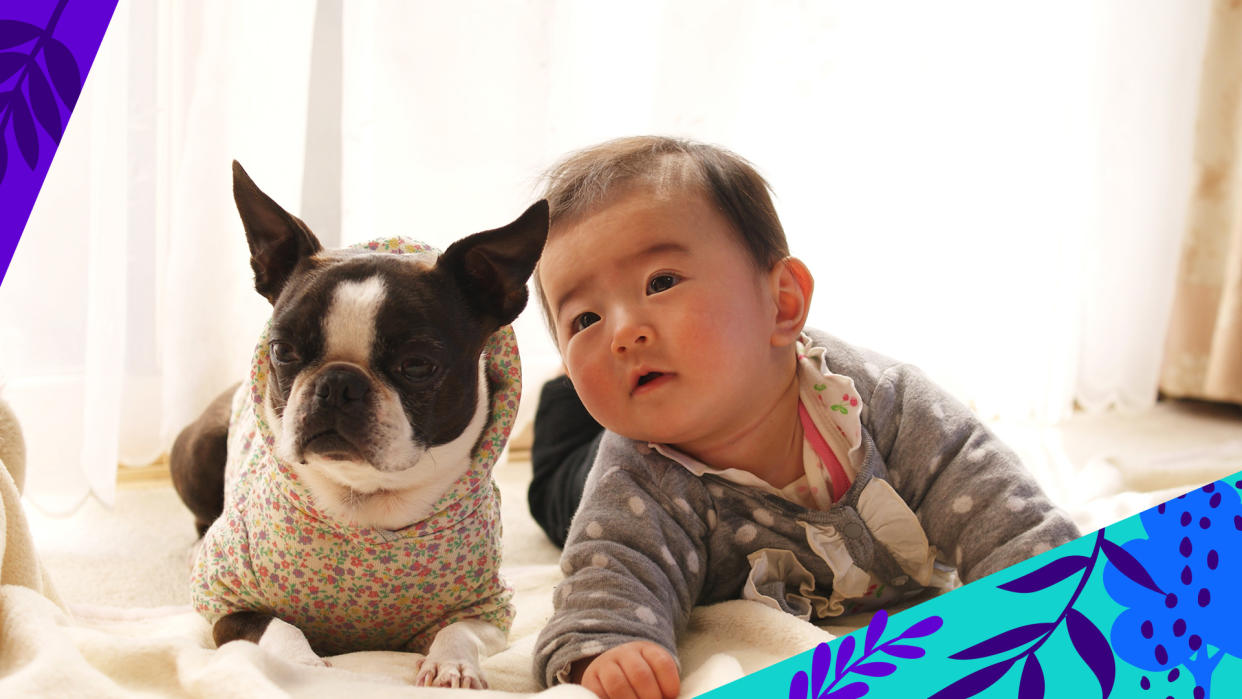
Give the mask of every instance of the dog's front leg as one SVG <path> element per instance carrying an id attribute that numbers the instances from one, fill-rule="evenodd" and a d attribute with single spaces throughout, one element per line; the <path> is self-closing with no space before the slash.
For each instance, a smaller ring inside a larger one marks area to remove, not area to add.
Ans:
<path id="1" fill-rule="evenodd" d="M 446 626 L 437 633 L 416 676 L 415 685 L 426 686 L 483 689 L 487 688 L 480 665 L 482 658 L 495 653 L 504 648 L 506 641 L 505 634 L 496 626 L 478 619 L 468 619 Z"/>
<path id="2" fill-rule="evenodd" d="M 213 627 L 213 639 L 218 647 L 233 640 L 245 640 L 255 643 L 272 654 L 292 662 L 313 666 L 328 666 L 327 662 L 318 656 L 311 647 L 303 632 L 296 627 L 273 616 L 259 612 L 244 611 L 231 613 L 217 620 Z"/>

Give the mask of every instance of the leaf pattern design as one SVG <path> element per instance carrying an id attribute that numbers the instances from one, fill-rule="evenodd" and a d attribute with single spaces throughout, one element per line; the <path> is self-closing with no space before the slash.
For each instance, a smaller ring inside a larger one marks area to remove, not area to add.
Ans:
<path id="1" fill-rule="evenodd" d="M 50 78 L 62 100 L 71 111 L 75 106 L 82 87 L 82 77 L 75 59 L 71 51 L 61 42 L 50 38 L 45 47 L 45 57 L 48 67 Z"/>
<path id="2" fill-rule="evenodd" d="M 39 28 L 28 23 L 9 19 L 0 20 L 0 49 L 7 49 L 33 40 L 40 36 L 42 32 Z"/>
<path id="3" fill-rule="evenodd" d="M 28 60 L 28 56 L 15 52 L 0 53 L 0 81 L 4 81 L 9 79 L 26 64 Z"/>
<path id="4" fill-rule="evenodd" d="M 66 124 L 80 94 L 82 86 L 82 73 L 73 54 L 65 44 L 53 37 L 54 30 L 67 4 L 67 0 L 59 0 L 45 29 L 29 23 L 8 19 L 0 22 L 0 62 L 0 83 L 14 82 L 7 90 L 0 93 L 0 183 L 8 171 L 7 135 L 10 131 L 24 162 L 33 171 L 38 164 L 41 153 L 47 154 L 55 150 L 41 147 L 39 128 L 56 144 L 60 144 Z M 62 117 L 62 102 L 66 110 Z"/>
<path id="5" fill-rule="evenodd" d="M 932 634 L 939 630 L 943 624 L 943 619 L 938 616 L 932 616 L 918 622 L 897 637 L 898 639 L 921 638 Z"/>
<path id="6" fill-rule="evenodd" d="M 1079 655 L 1096 676 L 1105 699 L 1110 695 L 1113 687 L 1116 671 L 1114 655 L 1108 640 L 1088 618 L 1076 609 L 1070 608 L 1067 617 L 1067 629 L 1072 643 Z"/>
<path id="7" fill-rule="evenodd" d="M 855 640 L 853 636 L 846 636 L 841 642 L 837 649 L 836 670 L 836 676 L 839 677 L 844 674 L 854 650 Z"/>
<path id="8" fill-rule="evenodd" d="M 990 687 L 1002 678 L 1018 659 L 1016 657 L 992 664 L 974 672 L 956 681 L 933 695 L 930 699 L 961 699 L 974 696 Z"/>
<path id="9" fill-rule="evenodd" d="M 1032 654 L 1027 656 L 1019 684 L 1019 699 L 1043 699 L 1045 688 L 1044 673 L 1036 655 Z"/>
<path id="10" fill-rule="evenodd" d="M 41 71 L 33 70 L 28 73 L 28 93 L 35 118 L 52 139 L 59 143 L 63 132 L 59 109 L 49 83 Z"/>
<path id="11" fill-rule="evenodd" d="M 789 699 L 807 699 L 809 688 L 808 678 L 805 672 L 799 670 L 791 679 L 789 691 Z"/>
<path id="12" fill-rule="evenodd" d="M 1160 591 L 1139 561 L 1105 538 L 1105 529 L 1097 532 L 1091 556 L 1069 555 L 1060 557 L 1014 580 L 998 585 L 999 589 L 1022 594 L 1040 592 L 1081 572 L 1077 586 L 1055 621 L 1029 624 L 1004 631 L 954 654 L 950 658 L 964 660 L 995 656 L 1014 650 L 1025 644 L 1034 642 L 1031 646 L 1010 657 L 977 670 L 952 683 L 933 696 L 937 699 L 959 698 L 973 696 L 993 685 L 1019 661 L 1023 660 L 1019 691 L 1019 699 L 1041 699 L 1045 694 L 1045 675 L 1036 655 L 1038 650 L 1065 621 L 1066 631 L 1077 654 L 1097 678 L 1104 699 L 1110 696 L 1115 681 L 1116 669 L 1113 650 L 1104 634 L 1075 605 L 1102 557 L 1111 562 L 1125 575 L 1139 585 Z"/>
<path id="13" fill-rule="evenodd" d="M 1124 575 L 1135 583 L 1162 595 L 1166 594 L 1153 580 L 1141 563 L 1120 546 L 1106 539 L 1103 543 L 1103 551 L 1110 562 Z"/>
<path id="14" fill-rule="evenodd" d="M 812 686 L 817 696 L 828 675 L 828 671 L 831 665 L 831 647 L 825 643 L 821 643 L 816 649 L 814 654 L 812 666 Z M 805 692 L 802 696 L 806 696 Z"/>
<path id="15" fill-rule="evenodd" d="M 853 667 L 852 671 L 856 673 L 872 677 L 883 677 L 894 673 L 897 668 L 895 664 L 881 661 L 875 661 L 867 663 L 861 663 Z"/>
<path id="16" fill-rule="evenodd" d="M 853 634 L 841 638 L 835 651 L 836 661 L 833 669 L 833 648 L 827 643 L 822 643 L 813 651 L 811 672 L 809 678 L 805 671 L 797 671 L 790 680 L 789 699 L 857 699 L 866 695 L 871 687 L 863 680 L 841 684 L 851 674 L 869 677 L 886 677 L 898 671 L 896 663 L 873 659 L 873 655 L 880 653 L 903 659 L 916 659 L 926 654 L 923 648 L 905 643 L 897 643 L 904 639 L 925 637 L 940 629 L 944 621 L 936 615 L 919 621 L 891 640 L 880 643 L 888 624 L 887 611 L 879 610 L 872 618 L 867 628 L 861 654 L 854 658 L 857 643 Z M 834 680 L 825 687 L 831 671 Z"/>
<path id="17" fill-rule="evenodd" d="M 11 93 L 8 106 L 12 111 L 12 117 L 13 129 L 19 150 L 28 166 L 32 169 L 36 166 L 39 152 L 38 135 L 36 131 L 29 107 L 24 97 L 19 93 Z"/>
<path id="18" fill-rule="evenodd" d="M 1061 557 L 1026 575 L 997 587 L 1007 591 L 1023 593 L 1028 593 L 1040 591 L 1064 580 L 1070 576 L 1084 569 L 1090 561 L 1086 556 L 1076 555 Z"/>
<path id="19" fill-rule="evenodd" d="M 916 659 L 924 656 L 926 651 L 920 647 L 908 645 L 896 644 L 891 644 L 879 649 L 883 652 L 894 657 L 905 659 Z"/>
<path id="20" fill-rule="evenodd" d="M 882 636 L 887 624 L 887 614 L 875 614 L 868 626 L 865 639 L 864 652 L 870 654 L 875 648 L 876 644 Z"/>
<path id="21" fill-rule="evenodd" d="M 821 699 L 857 699 L 868 693 L 869 687 L 865 682 L 854 682 L 821 697 Z"/>
<path id="22" fill-rule="evenodd" d="M 1043 622 L 1022 626 L 1003 632 L 955 654 L 948 657 L 961 660 L 981 658 L 1009 651 L 1043 636 L 1053 627 L 1052 623 Z"/>
<path id="23" fill-rule="evenodd" d="M 1142 687 L 1157 698 L 1175 693 L 1171 683 L 1185 674 L 1194 684 L 1193 699 L 1223 695 L 1213 677 L 1222 660 L 1242 658 L 1242 597 L 1235 592 L 1242 574 L 1242 556 L 1237 555 L 1242 538 L 1242 473 L 1235 477 L 1213 481 L 1139 514 L 1143 533 L 1119 546 L 1123 555 L 1109 555 L 1102 582 L 1109 597 L 1125 608 L 1106 631 L 1116 658 L 1152 674 L 1142 676 Z"/>

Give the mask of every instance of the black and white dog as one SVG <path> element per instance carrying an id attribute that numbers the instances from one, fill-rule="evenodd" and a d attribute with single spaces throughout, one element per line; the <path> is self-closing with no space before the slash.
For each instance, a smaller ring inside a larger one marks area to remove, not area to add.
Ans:
<path id="1" fill-rule="evenodd" d="M 461 239 L 441 254 L 400 239 L 326 252 L 305 224 L 263 194 L 235 161 L 234 195 L 249 245 L 256 289 L 273 304 L 272 319 L 255 352 L 249 380 L 220 397 L 178 437 L 171 455 L 172 480 L 203 536 L 193 569 L 192 594 L 196 608 L 212 623 L 216 645 L 243 638 L 303 663 L 326 664 L 320 656 L 364 650 L 399 650 L 425 653 L 414 682 L 421 685 L 485 687 L 479 660 L 503 647 L 512 616 L 511 591 L 500 577 L 499 501 L 490 473 L 511 427 L 520 388 L 520 369 L 510 324 L 527 303 L 526 285 L 547 236 L 548 208 L 541 200 L 510 225 Z"/>

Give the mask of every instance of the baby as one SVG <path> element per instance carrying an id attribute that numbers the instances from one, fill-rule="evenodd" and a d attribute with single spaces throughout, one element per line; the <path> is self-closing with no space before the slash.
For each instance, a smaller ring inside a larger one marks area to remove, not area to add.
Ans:
<path id="1" fill-rule="evenodd" d="M 532 512 L 558 544 L 571 515 L 561 564 L 567 578 L 554 593 L 555 612 L 535 644 L 535 673 L 540 683 L 579 682 L 602 697 L 674 697 L 680 688 L 675 644 L 694 606 L 744 597 L 811 621 L 888 606 L 948 583 L 951 565 L 967 583 L 1080 536 L 1074 524 L 1049 502 L 1015 456 L 962 405 L 912 367 L 804 327 L 813 290 L 812 274 L 789 250 L 765 182 L 745 160 L 721 148 L 676 139 L 639 137 L 612 141 L 571 155 L 552 171 L 547 192 L 553 221 L 535 281 L 572 387 L 560 379 L 546 385 L 536 422 L 535 477 L 530 494 Z M 574 414 L 575 392 L 591 416 Z M 865 303 L 865 287 L 852 298 Z"/>

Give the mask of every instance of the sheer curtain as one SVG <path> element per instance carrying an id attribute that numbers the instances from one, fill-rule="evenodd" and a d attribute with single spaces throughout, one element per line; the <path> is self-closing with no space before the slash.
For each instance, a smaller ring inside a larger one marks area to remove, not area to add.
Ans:
<path id="1" fill-rule="evenodd" d="M 50 512 L 69 512 L 91 493 L 107 503 L 113 502 L 118 463 L 146 464 L 161 456 L 177 432 L 216 393 L 244 374 L 253 339 L 264 318 L 264 303 L 250 287 L 246 248 L 232 210 L 229 160 L 239 157 L 268 190 L 296 209 L 300 203 L 313 6 L 294 1 L 181 3 L 130 0 L 119 5 L 0 291 L 0 368 L 6 381 L 4 392 L 22 421 L 29 448 L 28 498 Z"/>
<path id="2" fill-rule="evenodd" d="M 1197 184 L 1182 248 L 1176 293 L 1160 385 L 1165 394 L 1242 404 L 1242 175 L 1238 172 L 1242 157 L 1242 7 L 1216 0 L 1202 78 L 1196 145 Z"/>
<path id="3" fill-rule="evenodd" d="M 549 3 L 534 14 L 523 6 L 465 2 L 449 10 L 419 2 L 344 5 L 344 236 L 356 240 L 377 229 L 464 232 L 505 220 L 529 198 L 524 179 L 565 151 L 618 135 L 651 132 L 685 135 L 726 145 L 753 161 L 773 184 L 792 250 L 809 263 L 818 280 L 811 324 L 919 365 L 986 415 L 1056 421 L 1078 404 L 1090 410 L 1142 408 L 1153 403 L 1178 241 L 1190 186 L 1191 138 L 1209 2 L 1045 3 L 1038 6 L 959 0 L 941 3 L 634 2 L 622 13 L 588 3 Z M 535 316 L 528 313 L 518 328 L 528 363 L 545 372 L 558 361 Z"/>
<path id="4" fill-rule="evenodd" d="M 984 414 L 1057 421 L 1074 407 L 1135 409 L 1152 403 L 1191 177 L 1191 135 L 1209 2 L 1054 3 L 1027 6 L 971 0 L 943 2 L 632 2 L 623 11 L 598 3 L 368 2 L 172 3 L 138 0 L 122 3 L 0 295 L 1 366 L 31 442 L 30 494 L 68 507 L 90 491 L 110 502 L 116 461 L 149 461 L 216 392 L 240 377 L 267 307 L 250 286 L 245 245 L 229 194 L 228 161 L 238 157 L 259 185 L 331 243 L 407 234 L 442 248 L 461 235 L 509 222 L 534 198 L 539 172 L 568 150 L 627 133 L 669 133 L 720 143 L 752 160 L 772 183 L 793 251 L 809 263 L 818 281 L 811 324 L 918 365 Z M 536 311 L 516 322 L 529 387 L 550 374 L 560 362 Z"/>

